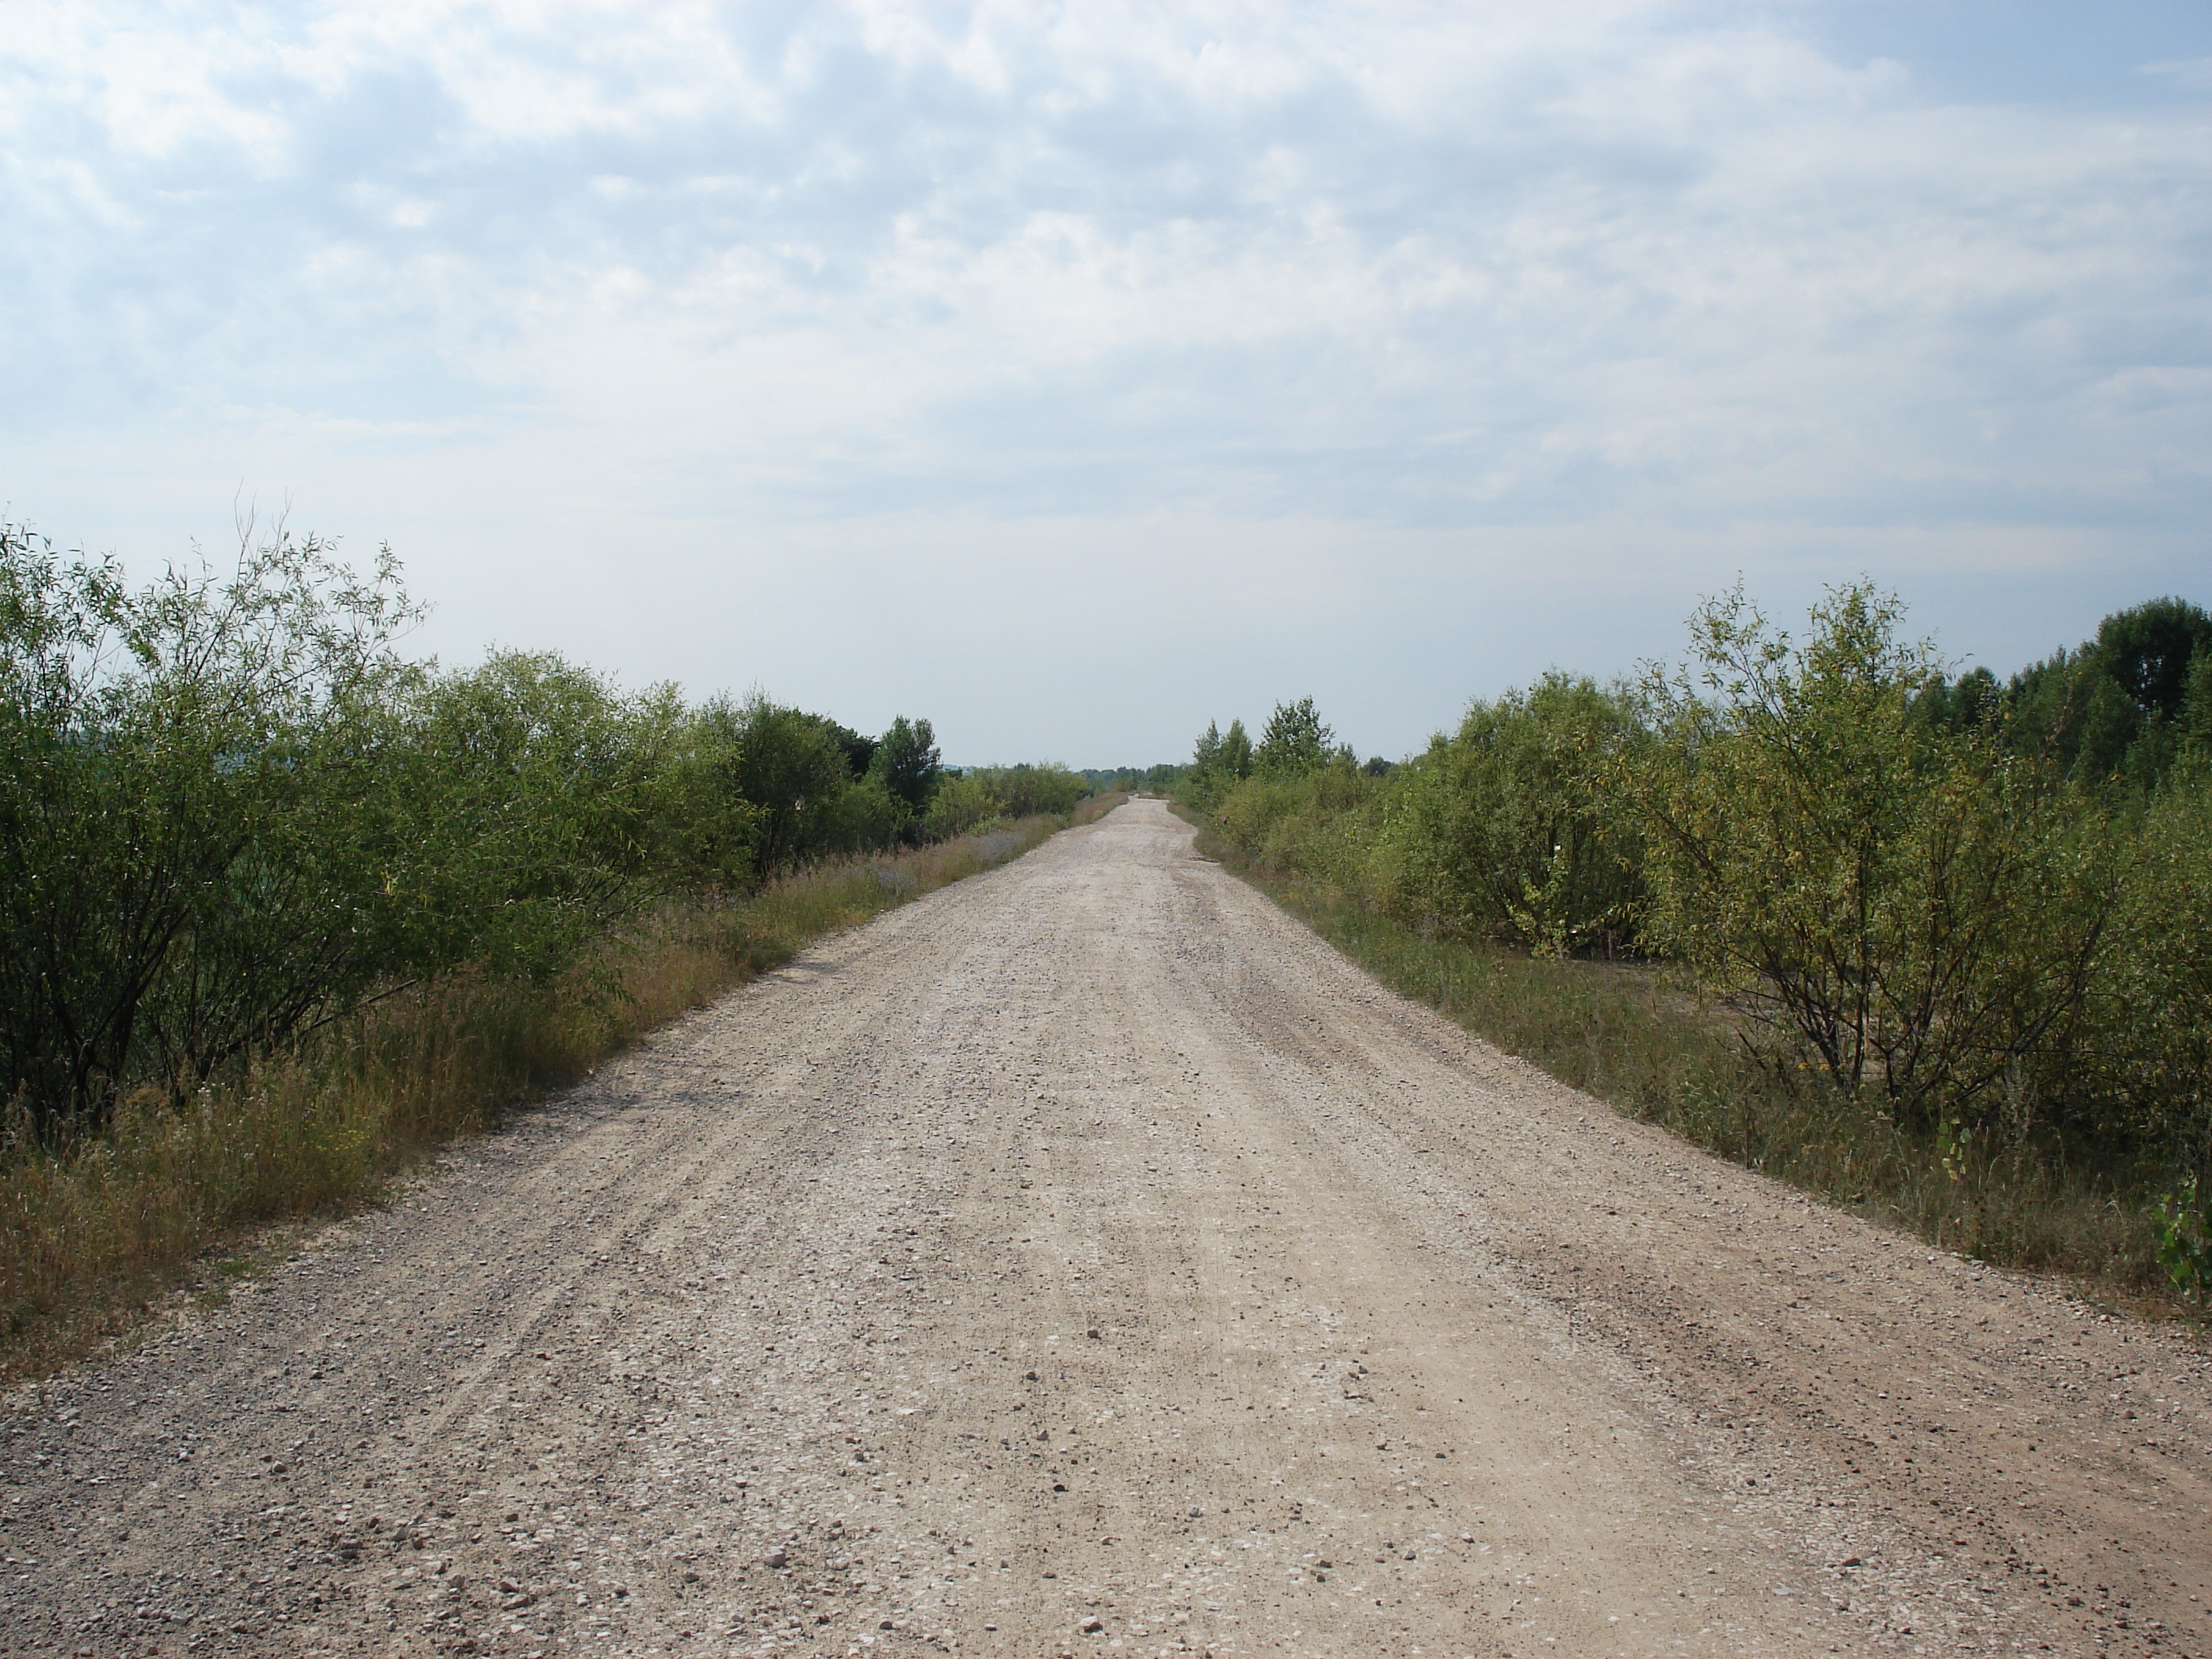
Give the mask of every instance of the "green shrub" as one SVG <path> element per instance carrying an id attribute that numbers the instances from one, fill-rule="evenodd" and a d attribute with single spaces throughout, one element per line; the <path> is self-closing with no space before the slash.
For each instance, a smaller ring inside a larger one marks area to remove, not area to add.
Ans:
<path id="1" fill-rule="evenodd" d="M 1400 776 L 1384 820 L 1387 853 L 1396 875 L 1395 901 L 1407 914 L 1467 933 L 1560 955 L 1590 949 L 1609 956 L 1633 945 L 1644 899 L 1641 830 L 1610 777 L 1641 733 L 1633 702 L 1624 691 L 1601 690 L 1592 680 L 1552 673 L 1525 693 L 1473 705 L 1455 735 L 1439 738 Z"/>
<path id="2" fill-rule="evenodd" d="M 1359 769 L 1347 757 L 1340 756 L 1309 771 L 1263 770 L 1230 787 L 1215 804 L 1213 816 L 1221 835 L 1244 854 L 1268 868 L 1331 882 L 1348 891 L 1372 896 L 1384 875 L 1376 858 L 1376 810 L 1385 784 Z"/>
<path id="3" fill-rule="evenodd" d="M 762 880 L 789 870 L 824 850 L 826 825 L 837 801 L 856 776 L 842 729 L 821 716 L 776 704 L 757 691 L 738 704 L 722 700 L 708 702 L 697 714 L 696 798 L 702 806 L 742 802 L 750 809 L 749 863 Z"/>
<path id="4" fill-rule="evenodd" d="M 1831 1075 L 1854 1094 L 1871 1089 L 1900 1125 L 1930 1128 L 1948 1115 L 1984 1120 L 2008 1078 L 2043 1076 L 2064 1053 L 2085 1002 L 2112 901 L 2112 846 L 2094 809 L 2057 792 L 1982 732 L 1942 732 L 1914 715 L 1914 695 L 1942 670 L 1929 647 L 1898 641 L 1896 601 L 1863 585 L 1838 590 L 1813 612 L 1814 633 L 1798 647 L 1735 592 L 1705 606 L 1696 618 L 1696 675 L 1650 673 L 1644 688 L 1656 734 L 1619 772 L 1645 822 L 1651 942 L 1753 1016 L 1762 1031 L 1801 1039 Z"/>
<path id="5" fill-rule="evenodd" d="M 2002 700 L 2006 741 L 2015 752 L 2044 759 L 2070 777 L 2094 788 L 2116 785 L 2141 794 L 2155 788 L 2180 755 L 2192 722 L 2212 716 L 2212 708 L 2191 691 L 2203 665 L 2212 662 L 2212 616 L 2194 604 L 2168 596 L 2113 613 L 2102 619 L 2094 638 L 2071 652 L 2063 649 L 2013 677 Z"/>
<path id="6" fill-rule="evenodd" d="M 416 617 L 387 553 L 358 579 L 316 538 L 246 537 L 234 572 L 178 571 L 132 590 L 112 561 L 63 556 L 28 531 L 0 525 L 0 1098 L 15 1103 L 42 1142 L 100 1131 L 123 1099 L 149 1090 L 171 1104 L 368 1000 L 454 973 L 545 983 L 590 957 L 616 924 L 671 899 L 736 895 L 807 863 L 839 854 L 878 852 L 915 837 L 941 775 L 930 722 L 900 718 L 879 742 L 761 696 L 689 709 L 672 687 L 632 695 L 553 653 L 508 652 L 456 674 L 401 659 L 392 642 Z M 1009 769 L 994 815 L 1064 810 L 1073 799 L 1064 769 Z"/>
<path id="7" fill-rule="evenodd" d="M 1063 816 L 1073 811 L 1090 791 L 1082 775 L 1056 763 L 1025 763 L 981 769 L 977 773 L 997 794 L 1002 816 L 1017 818 L 1037 815 Z"/>
<path id="8" fill-rule="evenodd" d="M 1929 647 L 1902 640 L 1898 601 L 1863 583 L 1832 592 L 1802 643 L 1769 625 L 1737 590 L 1698 611 L 1688 668 L 1612 690 L 1558 673 L 1470 713 L 1409 764 L 1363 774 L 1345 752 L 1316 762 L 1326 733 L 1310 704 L 1279 707 L 1269 731 L 1277 764 L 1238 766 L 1230 738 L 1210 725 L 1182 785 L 1217 849 L 1385 977 L 1552 1071 L 1735 1158 L 1891 1217 L 1950 1246 L 2023 1267 L 2071 1272 L 2133 1293 L 2170 1284 L 2197 1296 L 2212 1256 L 2202 1194 L 2212 1190 L 2212 620 L 2176 599 L 2114 614 L 2079 653 L 2062 652 L 2003 686 L 1984 669 L 1954 678 Z M 1621 964 L 1568 960 L 1627 948 L 1665 963 L 1665 984 Z"/>
<path id="9" fill-rule="evenodd" d="M 548 653 L 500 653 L 475 670 L 431 680 L 409 707 L 411 743 L 405 766 L 411 854 L 387 876 L 386 888 L 405 900 L 411 923 L 404 965 L 422 974 L 471 964 L 495 975 L 541 978 L 563 971 L 615 921 L 684 884 L 687 841 L 674 836 L 679 808 L 696 812 L 684 708 L 668 690 L 625 697 L 601 677 Z M 726 850 L 738 869 L 745 869 L 742 849 Z"/>
<path id="10" fill-rule="evenodd" d="M 824 805 L 816 825 L 810 851 L 817 857 L 886 850 L 914 839 L 915 816 L 907 801 L 892 794 L 881 778 L 872 775 L 851 782 Z"/>
<path id="11" fill-rule="evenodd" d="M 1216 803 L 1227 790 L 1252 775 L 1255 764 L 1253 746 L 1240 719 L 1233 719 L 1225 735 L 1212 720 L 1198 740 L 1190 768 L 1179 781 L 1178 793 L 1197 805 L 1209 806 Z"/>
<path id="12" fill-rule="evenodd" d="M 1058 763 L 1024 764 L 975 768 L 957 774 L 947 774 L 938 787 L 921 824 L 926 840 L 965 832 L 1000 817 L 1067 816 L 1091 792 L 1085 777 Z"/>
<path id="13" fill-rule="evenodd" d="M 395 706 L 417 683 L 389 643 L 414 617 L 387 555 L 365 581 L 331 562 L 323 543 L 278 534 L 245 550 L 231 579 L 178 569 L 133 592 L 111 562 L 58 558 L 50 544 L 15 526 L 0 525 L 0 1095 L 19 1098 L 42 1136 L 98 1129 L 124 1095 L 149 1080 L 179 1094 L 252 1044 L 280 1040 L 392 971 L 402 957 L 404 915 L 380 873 L 410 855 L 409 800 L 392 762 L 406 740 Z"/>
<path id="14" fill-rule="evenodd" d="M 2129 844 L 2122 896 L 2094 984 L 2094 1030 L 2081 1056 L 2083 1091 L 2102 1106 L 2098 1127 L 2161 1151 L 2203 1190 L 2212 1194 L 2212 776 L 2193 767 L 2170 779 L 2148 808 Z"/>
<path id="15" fill-rule="evenodd" d="M 999 818 L 1002 810 L 1000 797 L 990 781 L 975 771 L 947 777 L 939 787 L 924 822 L 926 835 L 932 840 L 968 832 Z"/>

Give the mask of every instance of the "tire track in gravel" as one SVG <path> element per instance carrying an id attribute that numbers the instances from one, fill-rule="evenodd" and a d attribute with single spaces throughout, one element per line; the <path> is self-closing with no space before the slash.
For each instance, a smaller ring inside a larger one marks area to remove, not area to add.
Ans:
<path id="1" fill-rule="evenodd" d="M 13 1401 L 0 1454 L 0 1650 L 83 1654 L 1718 1654 L 2204 1651 L 2212 1438 L 2203 1356 L 2172 1334 L 2103 1318 L 2035 1285 L 1921 1249 L 1629 1122 L 1384 992 L 1190 848 L 1188 828 L 1143 801 L 831 942 L 611 1064 L 586 1085 L 453 1154 L 385 1211 L 339 1226 L 226 1306 Z"/>

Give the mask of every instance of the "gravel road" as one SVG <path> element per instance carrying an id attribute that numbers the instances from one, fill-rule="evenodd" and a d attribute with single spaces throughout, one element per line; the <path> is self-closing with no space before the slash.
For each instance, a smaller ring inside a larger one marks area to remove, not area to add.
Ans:
<path id="1" fill-rule="evenodd" d="M 11 1402 L 0 1455 L 0 1648 L 11 1654 L 1332 1655 L 2203 1652 L 2212 1580 L 2212 1418 L 2206 1360 L 2185 1341 L 1879 1231 L 1630 1122 L 1387 993 L 1192 848 L 1188 828 L 1147 800 L 836 939 L 630 1053 L 580 1089 L 453 1152 L 384 1210 L 336 1227 L 220 1307 Z"/>

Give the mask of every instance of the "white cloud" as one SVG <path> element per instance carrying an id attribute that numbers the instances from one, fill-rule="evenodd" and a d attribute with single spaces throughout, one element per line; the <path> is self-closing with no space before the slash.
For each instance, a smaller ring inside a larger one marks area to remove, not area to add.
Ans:
<path id="1" fill-rule="evenodd" d="M 1672 621 L 1696 589 L 1743 567 L 1787 586 L 1838 560 L 1969 583 L 2008 544 L 2051 598 L 2039 650 L 2094 621 L 2057 615 L 2103 571 L 2165 580 L 2201 554 L 2212 399 L 2204 275 L 2212 153 L 2202 102 L 1942 101 L 1902 56 L 1840 54 L 1784 15 L 1682 7 L 529 6 L 385 5 L 314 10 L 23 6 L 0 53 L 0 185 L 15 234 L 0 259 L 0 368 L 40 394 L 0 416 L 17 464 L 6 495 L 65 534 L 202 522 L 239 477 L 401 542 L 432 588 L 472 594 L 453 629 L 505 635 L 514 571 L 556 556 L 583 592 L 611 529 L 648 512 L 663 530 L 653 553 L 622 556 L 623 591 L 674 615 L 716 547 L 799 612 L 815 602 L 775 568 L 828 561 L 860 585 L 882 537 L 1102 549 L 1148 536 L 1259 663 L 1301 615 L 1365 617 L 1352 652 L 1388 654 L 1411 609 L 1480 606 L 1522 559 L 1557 572 L 1620 570 L 1626 537 Z M 549 593 L 532 599 L 536 623 L 633 672 L 739 684 L 757 676 L 671 623 L 655 646 Z M 1540 620 L 1495 629 L 1497 664 L 1448 665 L 1469 691 L 1561 658 L 1601 668 L 1647 645 L 1643 597 L 1585 641 Z M 1100 600 L 1069 559 L 1042 555 L 1018 580 L 1032 629 Z M 1308 577 L 1238 603 L 1239 583 L 1295 546 Z M 100 477 L 159 476 L 129 513 L 101 506 Z M 1191 723 L 1168 685 L 1130 741 Z M 1395 742 L 1449 712 L 1408 706 L 1375 715 Z M 889 618 L 868 646 L 920 677 Z M 1003 595 L 963 592 L 944 620 L 1002 607 Z M 2197 75 L 2185 50 L 2144 84 Z"/>

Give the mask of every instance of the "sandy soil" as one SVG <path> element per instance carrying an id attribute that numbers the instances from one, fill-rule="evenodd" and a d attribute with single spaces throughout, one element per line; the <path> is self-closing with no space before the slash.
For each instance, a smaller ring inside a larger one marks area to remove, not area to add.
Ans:
<path id="1" fill-rule="evenodd" d="M 607 1067 L 587 1086 L 456 1152 L 390 1208 L 339 1227 L 221 1308 L 15 1402 L 0 1439 L 0 1647 L 10 1653 L 1340 1655 L 2204 1652 L 2212 1570 L 2208 1366 L 2185 1342 L 1877 1231 L 1614 1115 L 1386 993 L 1190 848 L 1189 830 L 1141 801 L 832 943 Z"/>

